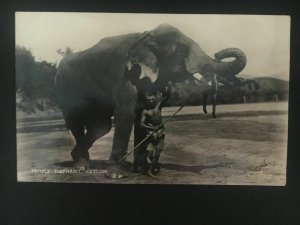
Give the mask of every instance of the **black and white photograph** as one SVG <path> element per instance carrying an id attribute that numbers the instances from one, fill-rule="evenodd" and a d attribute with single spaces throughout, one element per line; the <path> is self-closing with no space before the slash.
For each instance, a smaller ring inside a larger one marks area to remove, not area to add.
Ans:
<path id="1" fill-rule="evenodd" d="M 17 169 L 17 182 L 144 184 L 227 185 L 286 186 L 290 52 L 290 16 L 284 15 L 178 14 L 125 13 L 15 12 L 15 50 Z"/>

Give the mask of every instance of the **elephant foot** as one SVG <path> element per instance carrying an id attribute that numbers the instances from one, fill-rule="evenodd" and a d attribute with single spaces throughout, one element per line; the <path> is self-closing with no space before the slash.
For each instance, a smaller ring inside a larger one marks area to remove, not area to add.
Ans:
<path id="1" fill-rule="evenodd" d="M 207 114 L 207 110 L 205 109 L 203 109 L 204 113 Z"/>
<path id="2" fill-rule="evenodd" d="M 71 156 L 74 162 L 77 163 L 81 157 L 82 158 L 85 159 L 87 161 L 91 160 L 90 159 L 89 152 L 79 153 L 81 152 L 75 151 L 74 150 L 71 152 Z"/>
<path id="3" fill-rule="evenodd" d="M 117 179 L 126 178 L 128 175 L 124 169 L 123 169 L 121 164 L 114 164 L 112 165 L 111 165 L 107 167 L 107 172 L 106 170 L 105 176 L 111 179 Z"/>
<path id="4" fill-rule="evenodd" d="M 90 164 L 89 163 L 85 158 L 79 157 L 77 161 L 74 166 L 74 168 L 75 168 L 81 171 L 85 171 L 89 169 L 90 168 Z"/>
<path id="5" fill-rule="evenodd" d="M 132 167 L 132 164 L 129 162 L 124 160 L 120 162 L 120 165 L 122 169 L 126 171 L 130 171 Z"/>
<path id="6" fill-rule="evenodd" d="M 134 165 L 132 169 L 133 174 L 134 173 L 138 173 L 142 172 L 142 167 L 140 166 Z"/>
<path id="7" fill-rule="evenodd" d="M 72 151 L 70 155 L 71 155 L 72 158 L 75 163 L 78 161 L 79 157 L 78 152 L 74 151 Z"/>

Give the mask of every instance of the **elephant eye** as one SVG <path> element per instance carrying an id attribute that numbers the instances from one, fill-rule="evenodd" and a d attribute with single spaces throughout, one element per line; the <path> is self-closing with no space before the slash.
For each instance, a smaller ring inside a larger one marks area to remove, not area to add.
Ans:
<path id="1" fill-rule="evenodd" d="M 174 45 L 170 45 L 172 46 L 166 47 L 166 52 L 167 50 L 168 54 L 174 54 L 176 51 L 176 46 Z"/>

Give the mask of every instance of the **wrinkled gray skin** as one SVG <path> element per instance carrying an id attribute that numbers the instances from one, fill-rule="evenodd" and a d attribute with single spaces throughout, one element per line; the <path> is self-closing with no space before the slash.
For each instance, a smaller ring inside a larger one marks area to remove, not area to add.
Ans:
<path id="1" fill-rule="evenodd" d="M 114 116 L 115 122 L 115 130 L 110 160 L 118 164 L 121 157 L 127 152 L 128 142 L 135 119 L 138 102 L 138 88 L 140 84 L 139 92 L 148 92 L 152 86 L 163 88 L 169 82 L 179 82 L 189 79 L 193 79 L 192 75 L 197 72 L 204 73 L 204 65 L 208 64 L 212 66 L 215 72 L 219 74 L 237 74 L 245 67 L 244 54 L 240 55 L 241 51 L 236 49 L 228 49 L 216 54 L 217 60 L 210 57 L 204 52 L 196 42 L 186 36 L 177 29 L 167 24 L 163 24 L 148 32 L 140 33 L 133 33 L 125 35 L 104 38 L 94 46 L 84 51 L 72 54 L 64 58 L 59 65 L 56 80 L 56 87 L 57 101 L 68 127 L 76 139 L 76 145 L 71 154 L 74 162 L 90 160 L 88 151 L 93 142 L 110 131 L 112 124 L 111 117 Z M 141 76 L 136 80 L 129 79 L 124 76 L 127 67 L 129 68 L 134 64 L 139 64 L 142 69 Z M 230 62 L 223 62 L 219 60 L 232 56 L 236 59 Z M 140 138 L 136 136 L 135 145 L 139 142 Z"/>

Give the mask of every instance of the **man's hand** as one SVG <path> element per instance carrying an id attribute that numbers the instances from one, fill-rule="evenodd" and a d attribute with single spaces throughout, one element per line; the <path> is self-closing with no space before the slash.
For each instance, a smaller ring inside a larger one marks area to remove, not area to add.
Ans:
<path id="1" fill-rule="evenodd" d="M 160 126 L 155 126 L 154 128 L 156 131 L 160 129 Z"/>
<path id="2" fill-rule="evenodd" d="M 159 130 L 163 128 L 163 124 L 161 124 L 155 127 L 157 128 L 155 129 Z"/>

